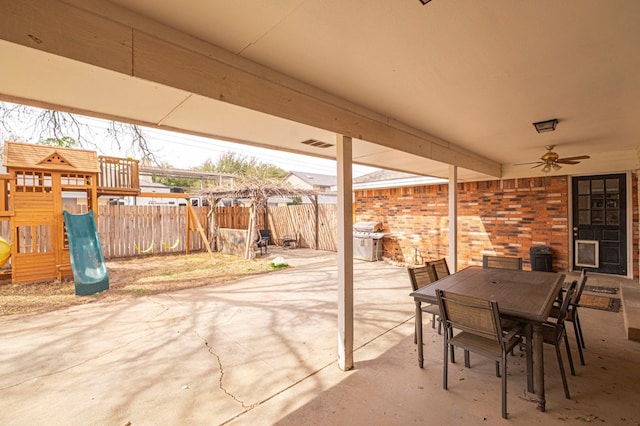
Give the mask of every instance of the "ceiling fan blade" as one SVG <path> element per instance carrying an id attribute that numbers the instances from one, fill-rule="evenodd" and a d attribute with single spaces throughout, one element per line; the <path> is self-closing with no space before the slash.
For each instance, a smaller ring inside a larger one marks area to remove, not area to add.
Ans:
<path id="1" fill-rule="evenodd" d="M 543 162 L 539 162 L 538 164 L 532 167 L 532 168 L 536 168 L 544 165 L 546 164 Z"/>
<path id="2" fill-rule="evenodd" d="M 559 159 L 555 162 L 557 163 L 573 165 L 575 165 L 580 163 L 580 161 L 575 161 L 572 159 L 567 158 L 563 159 Z"/>
<path id="3" fill-rule="evenodd" d="M 512 165 L 514 166 L 518 166 L 525 165 L 536 164 L 540 165 L 545 163 L 538 161 L 534 161 L 536 162 L 532 162 L 518 163 Z"/>
<path id="4" fill-rule="evenodd" d="M 567 160 L 571 161 L 588 159 L 591 157 L 588 155 L 580 155 L 582 156 L 567 157 L 558 159 L 558 162 L 561 162 Z"/>

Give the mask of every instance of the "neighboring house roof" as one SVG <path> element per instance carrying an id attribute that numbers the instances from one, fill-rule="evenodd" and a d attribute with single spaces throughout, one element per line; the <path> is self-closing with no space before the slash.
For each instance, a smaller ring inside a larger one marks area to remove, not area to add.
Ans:
<path id="1" fill-rule="evenodd" d="M 328 190 L 337 184 L 337 176 L 318 174 L 296 171 L 291 171 L 284 179 L 289 182 L 295 187 L 307 189 Z"/>
<path id="2" fill-rule="evenodd" d="M 140 183 L 140 187 L 143 193 L 144 192 L 164 192 L 169 193 L 171 188 L 169 186 L 159 183 L 147 181 L 141 181 Z"/>
<path id="3" fill-rule="evenodd" d="M 433 184 L 448 182 L 444 179 L 443 179 L 400 172 L 388 170 L 379 170 L 353 179 L 353 190 L 366 189 L 383 188 L 409 186 Z"/>
<path id="4" fill-rule="evenodd" d="M 99 173 L 100 169 L 96 152 L 91 151 L 42 145 L 6 141 L 4 147 L 3 164 L 7 167 L 23 169 L 50 170 L 81 172 Z"/>

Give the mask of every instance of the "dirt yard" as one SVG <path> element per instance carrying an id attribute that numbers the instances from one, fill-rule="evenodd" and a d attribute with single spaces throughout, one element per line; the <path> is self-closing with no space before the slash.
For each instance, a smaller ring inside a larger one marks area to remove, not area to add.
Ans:
<path id="1" fill-rule="evenodd" d="M 99 302 L 107 302 L 132 297 L 136 297 L 225 282 L 247 276 L 266 273 L 275 270 L 269 263 L 269 259 L 261 258 L 250 260 L 235 256 L 219 254 L 198 253 L 186 255 L 168 255 L 145 257 L 123 260 L 107 261 L 109 277 L 109 290 L 92 296 L 76 296 L 73 280 L 68 280 L 61 283 L 53 282 L 26 284 L 12 284 L 8 281 L 0 282 L 0 315 L 9 315 L 46 312 L 74 305 Z"/>

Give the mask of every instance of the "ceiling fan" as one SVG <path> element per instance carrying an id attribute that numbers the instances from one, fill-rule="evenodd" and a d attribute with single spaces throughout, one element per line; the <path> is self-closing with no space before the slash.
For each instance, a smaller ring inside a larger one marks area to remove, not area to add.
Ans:
<path id="1" fill-rule="evenodd" d="M 545 147 L 547 151 L 544 155 L 540 157 L 541 161 L 517 164 L 517 165 L 536 164 L 531 168 L 535 168 L 543 166 L 541 170 L 546 173 L 552 170 L 558 170 L 562 168 L 561 164 L 575 165 L 581 162 L 577 160 L 583 160 L 591 158 L 589 155 L 583 155 L 571 157 L 561 158 L 557 153 L 553 152 L 555 145 L 550 145 Z"/>

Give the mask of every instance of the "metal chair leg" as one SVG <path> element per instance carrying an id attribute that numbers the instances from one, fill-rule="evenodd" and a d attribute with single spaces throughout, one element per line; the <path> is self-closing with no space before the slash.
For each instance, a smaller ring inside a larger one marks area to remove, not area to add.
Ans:
<path id="1" fill-rule="evenodd" d="M 584 344 L 578 318 L 576 313 L 576 317 L 574 319 L 573 323 L 574 333 L 576 337 L 576 342 L 579 354 L 581 365 L 585 365 L 583 350 Z"/>
<path id="2" fill-rule="evenodd" d="M 575 319 L 574 323 L 575 323 L 579 332 L 580 340 L 583 348 L 587 349 L 586 348 L 585 342 L 579 318 L 578 312 L 576 309 L 575 315 Z"/>
<path id="3" fill-rule="evenodd" d="M 567 380 L 560 350 L 559 345 L 557 344 L 555 345 L 556 349 L 556 355 L 558 360 L 559 368 L 561 374 L 565 396 L 568 399 L 570 399 L 570 395 Z"/>
<path id="4" fill-rule="evenodd" d="M 449 350 L 448 333 L 446 329 L 445 331 L 444 342 L 444 354 L 443 377 L 443 389 L 448 389 L 448 364 L 449 360 L 448 358 Z"/>
<path id="5" fill-rule="evenodd" d="M 451 361 L 453 363 L 455 363 L 455 354 L 454 349 L 455 349 L 453 345 L 450 345 L 450 349 Z M 449 332 L 449 338 L 452 338 L 453 336 L 453 332 L 452 328 L 449 328 L 447 332 L 447 330 L 445 330 L 445 333 Z"/>
<path id="6" fill-rule="evenodd" d="M 502 379 L 502 418 L 507 419 L 507 374 L 506 360 L 506 356 L 503 354 L 500 370 Z"/>
<path id="7" fill-rule="evenodd" d="M 568 337 L 565 330 L 564 336 L 564 340 L 568 359 L 570 367 L 571 374 L 574 376 L 576 375 L 574 365 L 572 358 Z"/>

